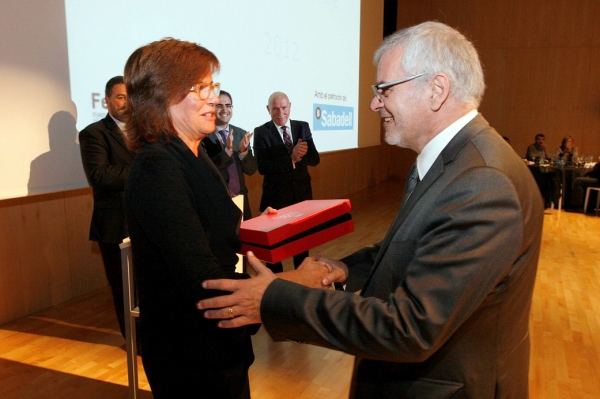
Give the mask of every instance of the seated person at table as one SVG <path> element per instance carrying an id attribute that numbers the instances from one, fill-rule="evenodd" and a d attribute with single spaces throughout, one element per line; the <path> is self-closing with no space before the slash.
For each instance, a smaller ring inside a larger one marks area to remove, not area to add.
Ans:
<path id="1" fill-rule="evenodd" d="M 584 213 L 588 210 L 583 209 L 584 197 L 588 187 L 600 187 L 600 162 L 598 162 L 591 171 L 590 171 L 583 177 L 577 177 L 574 184 L 572 201 L 576 209 L 581 209 Z M 593 190 L 590 194 L 589 204 L 596 204 L 594 195 L 598 195 Z M 592 211 L 595 209 L 592 205 Z M 588 204 L 588 208 L 590 207 Z"/>
<path id="2" fill-rule="evenodd" d="M 526 158 L 529 161 L 535 162 L 542 158 L 546 158 L 546 154 L 545 135 L 543 134 L 537 134 L 535 137 L 535 142 L 527 147 Z"/>
<path id="3" fill-rule="evenodd" d="M 561 146 L 558 147 L 556 154 L 558 159 L 563 160 L 565 165 L 571 165 L 573 162 L 573 157 L 578 153 L 578 149 L 574 145 L 574 141 L 572 136 L 565 136 L 562 140 Z"/>

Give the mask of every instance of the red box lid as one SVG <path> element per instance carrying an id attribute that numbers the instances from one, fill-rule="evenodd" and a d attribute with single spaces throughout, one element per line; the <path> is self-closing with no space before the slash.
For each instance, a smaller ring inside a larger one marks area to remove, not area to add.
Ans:
<path id="1" fill-rule="evenodd" d="M 354 231 L 354 224 L 352 220 L 348 220 L 338 224 L 325 228 L 307 236 L 305 236 L 291 242 L 272 248 L 267 248 L 254 245 L 250 243 L 243 243 L 239 254 L 246 255 L 247 251 L 253 251 L 254 255 L 260 259 L 267 262 L 272 263 L 278 262 L 327 242 Z"/>
<path id="2" fill-rule="evenodd" d="M 279 209 L 277 214 L 266 214 L 242 222 L 240 229 L 240 237 L 243 242 L 271 246 L 288 238 L 335 218 L 343 215 L 349 213 L 351 209 L 351 205 L 349 199 L 335 199 L 331 200 L 308 200 L 283 208 Z"/>

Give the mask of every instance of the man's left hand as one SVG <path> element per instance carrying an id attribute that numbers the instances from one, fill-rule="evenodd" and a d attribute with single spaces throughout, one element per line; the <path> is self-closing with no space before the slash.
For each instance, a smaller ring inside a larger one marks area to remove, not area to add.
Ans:
<path id="1" fill-rule="evenodd" d="M 253 135 L 253 132 L 251 132 L 247 131 L 241 141 L 240 139 L 239 149 L 238 149 L 240 154 L 246 152 L 250 143 L 250 140 Z M 233 128 L 232 131 L 233 133 Z"/>

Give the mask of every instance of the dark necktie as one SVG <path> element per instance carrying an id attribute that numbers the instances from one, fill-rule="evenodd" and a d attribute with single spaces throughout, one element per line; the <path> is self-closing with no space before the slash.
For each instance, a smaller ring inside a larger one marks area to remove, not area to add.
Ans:
<path id="1" fill-rule="evenodd" d="M 293 149 L 293 144 L 290 136 L 287 132 L 287 126 L 281 126 L 284 140 L 284 143 L 289 153 L 292 153 Z"/>
<path id="2" fill-rule="evenodd" d="M 417 184 L 419 181 L 418 171 L 416 165 L 417 164 L 414 164 L 411 169 L 409 173 L 408 179 L 405 190 L 402 204 L 403 206 L 407 202 L 415 188 L 416 188 Z"/>
<path id="3" fill-rule="evenodd" d="M 238 172 L 237 167 L 235 160 L 234 155 L 232 155 L 233 160 L 232 164 L 228 166 L 227 171 L 228 169 L 229 178 L 228 185 L 232 196 L 238 195 L 240 191 L 240 184 Z M 219 130 L 219 134 L 221 138 L 222 144 L 224 149 L 226 148 L 227 138 L 227 130 Z"/>

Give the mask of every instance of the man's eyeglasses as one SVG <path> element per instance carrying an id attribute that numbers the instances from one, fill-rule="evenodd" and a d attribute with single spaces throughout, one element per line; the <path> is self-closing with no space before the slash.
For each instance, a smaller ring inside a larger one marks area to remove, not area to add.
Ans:
<path id="1" fill-rule="evenodd" d="M 218 104 L 214 106 L 216 107 L 214 108 L 218 109 L 222 109 L 226 108 L 226 109 L 230 110 L 234 107 L 233 106 L 232 104 Z"/>
<path id="2" fill-rule="evenodd" d="M 419 73 L 421 74 L 414 75 L 397 80 L 392 81 L 388 82 L 385 82 L 371 86 L 373 90 L 375 96 L 380 100 L 382 99 L 383 90 L 388 89 L 396 85 L 407 82 L 414 79 L 424 75 L 427 73 Z"/>
<path id="3" fill-rule="evenodd" d="M 204 100 L 208 98 L 210 94 L 211 90 L 214 91 L 215 94 L 218 98 L 220 91 L 220 83 L 215 83 L 209 84 L 199 83 L 191 87 L 190 91 L 196 92 L 199 95 L 200 99 Z"/>

